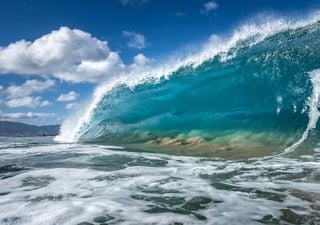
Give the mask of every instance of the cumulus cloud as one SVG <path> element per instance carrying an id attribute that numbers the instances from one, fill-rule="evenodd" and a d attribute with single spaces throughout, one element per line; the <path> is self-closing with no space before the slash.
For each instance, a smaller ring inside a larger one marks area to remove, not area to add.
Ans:
<path id="1" fill-rule="evenodd" d="M 43 120 L 52 118 L 56 118 L 58 116 L 54 113 L 38 113 L 32 112 L 20 113 L 22 112 L 16 113 L 2 113 L 0 110 L 0 119 L 5 120 L 10 120 L 27 119 L 38 119 Z"/>
<path id="2" fill-rule="evenodd" d="M 134 64 L 138 66 L 142 66 L 147 64 L 151 62 L 151 59 L 150 59 L 142 54 L 140 53 L 138 54 L 133 58 Z"/>
<path id="3" fill-rule="evenodd" d="M 93 37 L 89 33 L 76 29 L 71 29 L 67 27 L 61 27 L 60 29 L 45 35 L 33 41 L 20 40 L 5 47 L 0 47 L 0 73 L 4 74 L 9 73 L 13 73 L 23 75 L 34 75 L 52 77 L 65 81 L 77 83 L 82 82 L 99 82 L 100 80 L 113 75 L 124 66 L 117 52 L 110 51 L 107 42 L 99 40 Z"/>
<path id="4" fill-rule="evenodd" d="M 10 99 L 4 103 L 6 107 L 10 108 L 27 107 L 34 108 L 39 107 L 43 107 L 51 105 L 51 103 L 50 102 L 46 100 L 42 100 L 42 97 L 39 96 L 35 97 L 29 96 L 25 96 L 23 97 Z"/>
<path id="5" fill-rule="evenodd" d="M 25 83 L 19 86 L 15 85 L 10 86 L 5 90 L 5 94 L 7 94 L 9 98 L 14 98 L 26 96 L 36 93 L 40 93 L 54 86 L 55 82 L 56 81 L 50 80 L 43 81 L 37 80 L 26 80 Z"/>
<path id="6" fill-rule="evenodd" d="M 203 8 L 200 12 L 203 14 L 207 14 L 211 11 L 215 10 L 220 6 L 214 1 L 210 1 L 206 3 L 203 5 Z"/>
<path id="7" fill-rule="evenodd" d="M 135 8 L 143 6 L 145 4 L 151 0 L 119 0 L 120 3 L 125 6 L 129 6 L 128 5 L 132 7 L 136 7 Z"/>
<path id="8" fill-rule="evenodd" d="M 57 101 L 63 102 L 72 101 L 73 101 L 80 95 L 76 93 L 77 92 L 71 91 L 70 92 L 65 94 L 61 94 L 57 99 Z"/>
<path id="9" fill-rule="evenodd" d="M 74 102 L 73 103 L 69 103 L 65 105 L 67 106 L 65 108 L 68 110 L 74 109 L 78 104 Z"/>
<path id="10" fill-rule="evenodd" d="M 129 38 L 128 42 L 127 43 L 128 47 L 138 49 L 142 49 L 146 47 L 146 41 L 144 35 L 141 34 L 133 31 L 123 31 L 123 36 Z"/>
<path id="11" fill-rule="evenodd" d="M 12 73 L 24 76 L 36 76 L 45 77 L 46 81 L 35 79 L 30 80 L 20 86 L 14 85 L 7 90 L 7 94 L 11 96 L 21 97 L 30 95 L 37 92 L 38 93 L 51 87 L 55 84 L 55 79 L 73 83 L 87 82 L 94 83 L 98 83 L 127 72 L 128 66 L 123 63 L 118 53 L 110 50 L 106 41 L 99 40 L 88 33 L 77 29 L 71 29 L 67 27 L 62 27 L 59 29 L 51 32 L 33 41 L 21 40 L 0 48 L 0 74 L 8 74 Z M 145 48 L 147 44 L 144 35 L 133 31 L 123 31 L 123 36 L 129 39 L 127 45 L 131 48 L 141 49 Z"/>
<path id="12" fill-rule="evenodd" d="M 43 100 L 40 96 L 35 97 L 30 95 L 36 93 L 40 93 L 45 91 L 55 85 L 55 81 L 51 80 L 47 80 L 43 81 L 39 80 L 27 80 L 21 85 L 12 85 L 6 88 L 1 86 L 0 91 L 1 94 L 0 99 L 1 103 L 1 107 L 10 108 L 27 107 L 31 108 L 40 107 L 44 107 L 52 104 L 47 100 Z"/>

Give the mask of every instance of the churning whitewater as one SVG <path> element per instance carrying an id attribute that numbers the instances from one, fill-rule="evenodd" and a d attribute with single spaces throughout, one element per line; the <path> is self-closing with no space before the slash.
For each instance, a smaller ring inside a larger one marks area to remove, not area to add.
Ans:
<path id="1" fill-rule="evenodd" d="M 320 50 L 320 17 L 318 12 L 307 17 L 294 20 L 281 18 L 261 19 L 265 22 L 245 24 L 228 37 L 211 36 L 209 43 L 203 45 L 202 50 L 183 57 L 171 57 L 166 62 L 155 65 L 148 65 L 143 68 L 128 68 L 96 89 L 92 102 L 77 116 L 66 120 L 56 140 L 65 142 L 80 141 L 119 145 L 139 149 L 176 152 L 183 154 L 194 154 L 223 156 L 227 155 L 240 156 L 262 156 L 272 153 L 291 152 L 306 141 L 309 134 L 315 129 L 319 116 L 318 106 L 319 102 Z M 312 141 L 303 147 L 311 147 Z"/>
<path id="2" fill-rule="evenodd" d="M 0 153 L 0 225 L 52 225 L 56 224 L 73 225 L 102 225 L 106 224 L 129 225 L 204 225 L 275 224 L 306 224 L 311 225 L 320 224 L 319 206 L 320 202 L 319 184 L 320 180 L 320 150 L 319 145 L 313 150 L 294 157 L 279 156 L 267 159 L 235 160 L 227 160 L 204 157 L 191 157 L 129 151 L 117 147 L 86 144 L 55 144 L 47 137 L 38 138 L 1 138 Z"/>

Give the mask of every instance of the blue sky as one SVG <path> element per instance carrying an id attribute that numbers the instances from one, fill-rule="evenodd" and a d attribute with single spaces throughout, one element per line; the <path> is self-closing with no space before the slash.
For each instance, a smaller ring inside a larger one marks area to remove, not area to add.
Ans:
<path id="1" fill-rule="evenodd" d="M 20 121 L 35 124 L 48 124 L 59 123 L 69 114 L 82 102 L 90 99 L 95 86 L 129 65 L 137 65 L 143 67 L 146 63 L 165 58 L 189 45 L 194 45 L 204 42 L 213 34 L 226 34 L 255 16 L 259 14 L 289 16 L 299 16 L 320 8 L 320 0 L 216 0 L 212 1 L 204 0 L 115 0 L 59 1 L 5 0 L 0 3 L 0 119 Z"/>

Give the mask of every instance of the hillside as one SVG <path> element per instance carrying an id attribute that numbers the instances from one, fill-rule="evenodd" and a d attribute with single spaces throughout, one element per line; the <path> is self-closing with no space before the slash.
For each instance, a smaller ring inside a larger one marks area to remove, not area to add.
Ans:
<path id="1" fill-rule="evenodd" d="M 26 124 L 18 122 L 4 121 L 0 121 L 0 136 L 10 136 L 14 137 L 25 136 L 51 136 L 56 135 L 59 133 L 60 125 L 56 125 L 40 126 Z"/>

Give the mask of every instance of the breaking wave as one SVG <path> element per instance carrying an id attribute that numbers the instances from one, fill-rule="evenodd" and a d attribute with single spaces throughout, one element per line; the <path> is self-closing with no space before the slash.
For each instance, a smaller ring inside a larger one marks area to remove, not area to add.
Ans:
<path id="1" fill-rule="evenodd" d="M 315 129 L 320 115 L 318 108 L 320 97 L 320 13 L 314 13 L 306 18 L 298 19 L 262 19 L 262 23 L 251 23 L 242 26 L 227 37 L 212 36 L 209 42 L 203 45 L 198 51 L 179 57 L 171 57 L 163 63 L 137 68 L 130 68 L 96 88 L 93 99 L 83 111 L 64 122 L 60 134 L 56 139 L 62 141 L 86 141 L 130 146 L 139 148 L 177 150 L 184 154 L 195 152 L 202 154 L 247 154 L 264 155 L 271 152 L 291 152 L 307 140 L 309 133 Z"/>

